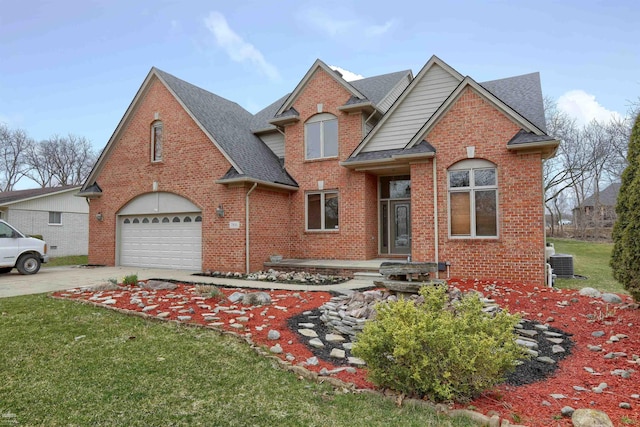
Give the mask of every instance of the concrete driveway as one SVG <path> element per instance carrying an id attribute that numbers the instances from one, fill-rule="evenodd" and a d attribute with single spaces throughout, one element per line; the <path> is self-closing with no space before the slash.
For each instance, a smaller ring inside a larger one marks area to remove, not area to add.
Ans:
<path id="1" fill-rule="evenodd" d="M 63 267 L 43 267 L 36 275 L 20 275 L 15 269 L 9 274 L 0 275 L 0 298 L 5 297 L 49 292 L 99 284 L 106 282 L 111 278 L 121 280 L 125 275 L 136 274 L 140 280 L 155 278 L 189 281 L 197 281 L 190 275 L 197 272 L 162 269 L 155 269 L 132 267 L 88 267 L 67 266 Z"/>

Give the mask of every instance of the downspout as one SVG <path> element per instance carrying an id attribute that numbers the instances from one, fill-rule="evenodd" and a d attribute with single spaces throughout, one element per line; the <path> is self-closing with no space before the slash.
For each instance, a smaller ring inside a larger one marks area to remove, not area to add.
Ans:
<path id="1" fill-rule="evenodd" d="M 246 245 L 246 254 L 245 252 L 246 260 L 246 274 L 250 274 L 250 244 L 249 221 L 250 217 L 249 212 L 250 205 L 249 202 L 249 198 L 250 194 L 254 191 L 258 184 L 259 183 L 255 183 L 247 193 L 245 200 L 245 212 L 246 214 L 245 223 L 246 239 L 245 237 Z"/>
<path id="2" fill-rule="evenodd" d="M 437 158 L 433 157 L 433 192 L 434 204 L 433 202 L 434 210 L 433 214 L 434 216 L 433 224 L 434 222 L 434 242 L 435 262 L 438 263 L 439 261 L 439 257 L 438 220 L 438 200 L 437 177 L 437 172 L 436 159 Z M 439 279 L 439 267 L 436 271 L 436 278 Z"/>

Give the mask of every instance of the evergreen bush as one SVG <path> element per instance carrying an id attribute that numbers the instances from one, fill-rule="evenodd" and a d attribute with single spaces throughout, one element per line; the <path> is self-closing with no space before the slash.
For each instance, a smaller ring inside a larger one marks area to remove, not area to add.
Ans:
<path id="1" fill-rule="evenodd" d="M 614 278 L 621 283 L 636 301 L 640 301 L 640 116 L 637 116 L 629 142 L 627 157 L 628 165 L 623 173 L 616 206 L 617 219 L 614 225 L 612 236 L 614 243 L 610 264 L 612 268 Z"/>
<path id="2" fill-rule="evenodd" d="M 521 319 L 504 311 L 491 316 L 482 311 L 483 305 L 478 296 L 466 296 L 453 306 L 449 305 L 445 287 L 423 286 L 420 291 L 425 300 L 423 304 L 414 304 L 411 300 L 399 299 L 398 301 L 378 304 L 376 319 L 367 323 L 354 344 L 353 353 L 367 362 L 368 378 L 378 386 L 389 388 L 414 396 L 425 396 L 434 401 L 467 400 L 477 395 L 482 391 L 502 382 L 505 375 L 513 370 L 518 359 L 527 357 L 525 351 L 515 343 L 514 327 Z"/>

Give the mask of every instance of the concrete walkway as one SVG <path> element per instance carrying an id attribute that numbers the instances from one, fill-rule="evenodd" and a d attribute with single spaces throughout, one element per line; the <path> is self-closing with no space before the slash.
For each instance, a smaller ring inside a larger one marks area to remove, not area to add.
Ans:
<path id="1" fill-rule="evenodd" d="M 173 280 L 183 282 L 214 284 L 229 287 L 264 289 L 274 289 L 308 291 L 345 291 L 373 287 L 373 280 L 365 278 L 351 280 L 340 284 L 321 286 L 278 283 L 198 276 L 193 276 L 199 271 L 190 271 L 128 267 L 87 267 L 67 266 L 63 267 L 43 267 L 36 275 L 21 275 L 14 269 L 10 274 L 0 275 L 0 298 L 56 291 L 100 284 L 106 282 L 112 277 L 120 282 L 125 275 L 137 274 L 139 280 L 154 279 Z"/>

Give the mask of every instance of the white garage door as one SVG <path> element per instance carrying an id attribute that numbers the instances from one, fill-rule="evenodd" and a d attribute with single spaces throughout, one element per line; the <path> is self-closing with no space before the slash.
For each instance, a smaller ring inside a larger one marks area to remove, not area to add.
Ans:
<path id="1" fill-rule="evenodd" d="M 189 214 L 144 215 L 120 216 L 120 265 L 159 268 L 170 268 L 194 270 L 201 270 L 202 262 L 202 217 L 199 213 Z"/>

